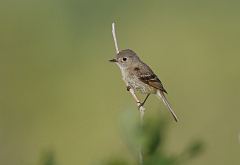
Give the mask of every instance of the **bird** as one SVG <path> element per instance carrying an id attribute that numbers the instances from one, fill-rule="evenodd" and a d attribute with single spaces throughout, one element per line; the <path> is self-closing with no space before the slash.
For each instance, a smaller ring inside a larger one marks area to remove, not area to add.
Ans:
<path id="1" fill-rule="evenodd" d="M 133 50 L 129 49 L 124 49 L 117 53 L 115 57 L 116 58 L 114 58 L 108 61 L 118 64 L 117 65 L 120 69 L 122 76 L 122 78 L 125 83 L 127 87 L 127 90 L 133 89 L 135 93 L 137 91 L 138 91 L 143 94 L 147 95 L 143 102 L 138 105 L 143 106 L 150 95 L 153 94 L 157 95 L 158 97 L 162 99 L 163 103 L 164 103 L 176 122 L 178 121 L 178 118 L 166 97 L 167 92 L 164 87 L 161 81 L 148 65 L 142 61 L 139 57 Z"/>

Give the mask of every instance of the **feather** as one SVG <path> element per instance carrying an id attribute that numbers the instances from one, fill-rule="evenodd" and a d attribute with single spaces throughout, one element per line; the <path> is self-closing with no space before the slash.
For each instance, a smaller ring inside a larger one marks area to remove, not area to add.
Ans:
<path id="1" fill-rule="evenodd" d="M 145 83 L 151 86 L 164 92 L 167 93 L 167 92 L 164 88 L 161 82 L 155 74 L 147 74 L 149 75 L 145 74 L 145 76 L 143 73 L 141 76 L 140 74 L 139 80 L 140 80 Z"/>
<path id="2" fill-rule="evenodd" d="M 178 120 L 178 118 L 174 111 L 171 107 L 171 106 L 166 97 L 163 91 L 159 90 L 158 89 L 157 94 L 162 100 L 167 107 L 169 111 L 172 115 L 175 121 L 177 122 Z"/>

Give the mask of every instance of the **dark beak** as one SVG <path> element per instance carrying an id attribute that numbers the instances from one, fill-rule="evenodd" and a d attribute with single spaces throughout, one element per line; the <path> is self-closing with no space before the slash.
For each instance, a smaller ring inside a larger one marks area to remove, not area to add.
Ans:
<path id="1" fill-rule="evenodd" d="M 112 59 L 108 61 L 112 62 L 117 62 L 117 60 L 115 59 Z"/>

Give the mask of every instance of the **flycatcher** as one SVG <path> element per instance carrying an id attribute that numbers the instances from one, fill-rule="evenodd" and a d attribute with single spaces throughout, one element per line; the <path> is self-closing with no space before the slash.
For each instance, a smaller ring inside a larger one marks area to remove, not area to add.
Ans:
<path id="1" fill-rule="evenodd" d="M 141 61 L 141 60 L 135 52 L 129 49 L 127 49 L 119 52 L 116 56 L 116 57 L 108 61 L 116 63 L 120 69 L 122 74 L 122 77 L 127 87 L 127 90 L 133 89 L 135 93 L 135 91 L 139 91 L 144 94 L 148 94 L 147 95 L 145 99 L 142 103 L 141 102 L 139 107 L 143 106 L 150 94 L 155 94 L 160 97 L 174 118 L 177 123 L 178 119 L 172 108 L 165 95 L 165 92 L 167 95 L 167 91 L 164 88 L 161 82 L 148 65 Z"/>

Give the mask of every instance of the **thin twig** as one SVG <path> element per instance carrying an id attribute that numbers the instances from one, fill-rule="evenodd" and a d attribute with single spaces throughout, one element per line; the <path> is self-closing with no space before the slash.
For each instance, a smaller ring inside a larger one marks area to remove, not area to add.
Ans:
<path id="1" fill-rule="evenodd" d="M 145 108 L 142 106 L 139 105 L 141 104 L 135 93 L 133 89 L 131 89 L 129 90 L 133 97 L 137 103 L 137 105 L 139 108 L 140 113 L 141 123 L 143 123 L 143 120 Z M 117 41 L 115 28 L 115 24 L 113 21 L 112 26 L 112 34 L 115 46 L 115 49 L 117 54 L 119 53 L 119 49 Z"/>
<path id="2" fill-rule="evenodd" d="M 114 41 L 116 52 L 118 55 L 119 51 L 119 50 L 116 37 L 115 27 L 115 23 L 113 21 L 112 26 L 112 33 Z"/>
<path id="3" fill-rule="evenodd" d="M 131 87 L 129 91 L 131 93 L 136 102 L 138 107 L 139 107 L 140 114 L 141 124 L 143 124 L 143 120 L 144 114 L 145 109 L 141 104 L 134 91 Z"/>
<path id="4" fill-rule="evenodd" d="M 140 146 L 139 153 L 139 164 L 142 165 L 143 165 L 143 157 L 142 148 L 141 147 L 143 146 Z"/>
<path id="5" fill-rule="evenodd" d="M 140 116 L 141 122 L 141 126 L 143 126 L 143 120 L 145 108 L 142 106 L 133 89 L 131 88 L 130 87 L 129 91 L 135 100 L 137 104 L 138 108 L 139 106 Z M 113 21 L 112 26 L 112 34 L 115 46 L 115 49 L 117 54 L 119 53 L 119 49 L 116 36 L 115 28 L 115 24 Z M 139 164 L 142 165 L 143 165 L 143 159 L 142 146 L 140 143 L 139 159 Z"/>

